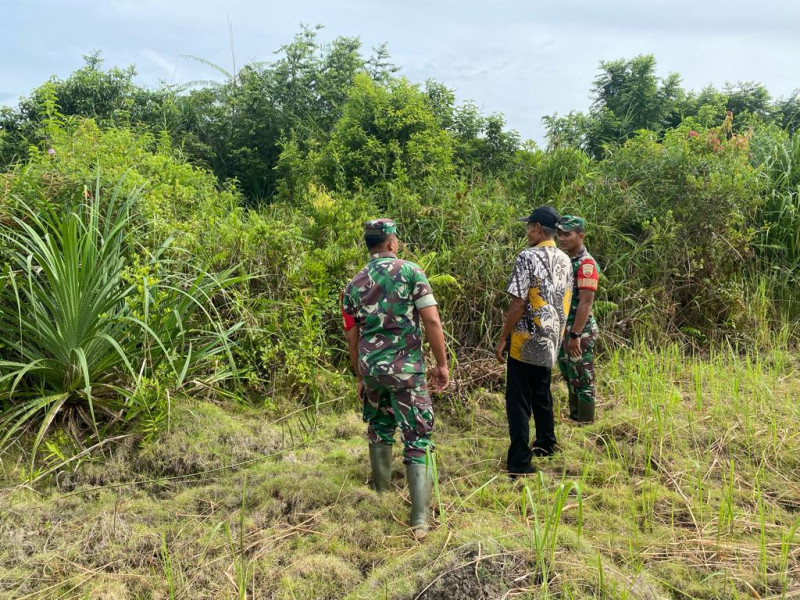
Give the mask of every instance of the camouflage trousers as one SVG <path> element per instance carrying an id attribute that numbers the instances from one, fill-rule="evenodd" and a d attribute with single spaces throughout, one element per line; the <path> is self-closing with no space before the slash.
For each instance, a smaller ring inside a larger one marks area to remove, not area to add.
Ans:
<path id="1" fill-rule="evenodd" d="M 558 362 L 560 371 L 567 383 L 569 394 L 569 419 L 580 422 L 590 422 L 594 421 L 595 407 L 594 346 L 597 333 L 596 327 L 592 327 L 591 331 L 582 334 L 580 340 L 581 356 L 575 357 L 567 354 L 566 346 L 570 338 L 566 335 L 559 351 Z"/>
<path id="2" fill-rule="evenodd" d="M 426 450 L 432 452 L 434 448 L 431 438 L 434 424 L 433 409 L 424 374 L 402 374 L 400 375 L 364 376 L 363 420 L 368 423 L 368 438 L 370 443 L 394 445 L 394 434 L 398 424 L 401 430 L 404 447 L 403 455 L 405 463 L 426 464 Z"/>

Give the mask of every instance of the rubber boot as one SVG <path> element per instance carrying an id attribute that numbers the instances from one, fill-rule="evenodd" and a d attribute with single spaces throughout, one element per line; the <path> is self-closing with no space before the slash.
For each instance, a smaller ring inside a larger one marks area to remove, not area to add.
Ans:
<path id="1" fill-rule="evenodd" d="M 579 421 L 579 403 L 578 399 L 577 394 L 570 390 L 569 393 L 569 418 L 574 421 Z"/>
<path id="2" fill-rule="evenodd" d="M 423 541 L 428 536 L 428 523 L 433 475 L 430 465 L 412 463 L 406 465 L 408 483 L 412 506 L 410 515 L 412 534 L 417 541 Z"/>
<path id="3" fill-rule="evenodd" d="M 594 421 L 595 413 L 595 403 L 593 402 L 580 401 L 578 404 L 578 412 L 576 420 L 580 423 L 591 423 Z"/>
<path id="4" fill-rule="evenodd" d="M 391 490 L 391 473 L 392 451 L 392 445 L 384 444 L 369 444 L 369 451 L 370 461 L 372 476 L 373 488 L 376 492 L 380 493 Z"/>

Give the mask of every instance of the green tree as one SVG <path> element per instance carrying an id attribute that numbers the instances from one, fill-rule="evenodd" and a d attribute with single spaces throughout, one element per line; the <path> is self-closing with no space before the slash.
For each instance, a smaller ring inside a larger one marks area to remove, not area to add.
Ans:
<path id="1" fill-rule="evenodd" d="M 592 92 L 594 99 L 593 108 L 596 113 L 611 113 L 608 117 L 600 118 L 593 134 L 594 139 L 590 141 L 593 151 L 596 155 L 599 149 L 598 145 L 610 141 L 623 141 L 632 136 L 633 132 L 643 129 L 659 132 L 663 131 L 669 117 L 675 111 L 677 103 L 683 96 L 679 76 L 674 72 L 662 80 L 655 75 L 656 61 L 652 55 L 641 55 L 629 60 L 620 60 L 601 63 L 601 72 L 595 80 Z"/>
<path id="2" fill-rule="evenodd" d="M 53 94 L 59 111 L 62 116 L 83 116 L 92 118 L 102 125 L 107 126 L 141 124 L 153 131 L 165 130 L 175 134 L 180 130 L 184 115 L 174 92 L 166 87 L 150 90 L 140 87 L 133 82 L 136 72 L 133 66 L 122 69 L 114 67 L 104 71 L 99 51 L 84 56 L 85 65 L 62 81 L 54 78 L 46 84 L 38 88 L 29 96 L 22 99 L 16 109 L 4 109 L 0 114 L 0 130 L 5 131 L 4 140 L 0 145 L 0 165 L 8 165 L 14 157 L 22 157 L 26 155 L 28 147 L 42 142 L 42 124 L 47 117 L 49 99 Z"/>
<path id="3" fill-rule="evenodd" d="M 444 84 L 431 79 L 425 82 L 425 93 L 439 125 L 443 129 L 452 129 L 454 122 L 455 94 L 453 90 L 449 88 Z"/>
<path id="4" fill-rule="evenodd" d="M 652 55 L 641 55 L 632 59 L 601 62 L 600 72 L 594 81 L 592 90 L 593 102 L 589 114 L 571 113 L 565 117 L 552 117 L 545 120 L 550 147 L 557 147 L 567 140 L 573 144 L 577 141 L 581 147 L 597 158 L 603 155 L 603 148 L 606 144 L 621 143 L 633 136 L 635 131 L 644 129 L 661 133 L 674 119 L 684 95 L 679 75 L 673 73 L 662 79 L 656 75 L 656 61 Z"/>
<path id="5" fill-rule="evenodd" d="M 453 110 L 452 129 L 454 140 L 456 162 L 462 172 L 476 172 L 490 174 L 497 174 L 505 170 L 511 163 L 520 145 L 519 135 L 514 131 L 506 130 L 504 117 L 499 114 L 483 116 L 473 102 L 466 102 Z"/>
<path id="6" fill-rule="evenodd" d="M 775 115 L 778 125 L 791 133 L 795 133 L 800 127 L 800 90 L 796 90 L 789 97 L 776 101 L 774 105 Z"/>
<path id="7" fill-rule="evenodd" d="M 367 74 L 377 81 L 388 81 L 396 67 L 390 64 L 385 44 L 376 48 L 374 57 L 366 58 L 361 53 L 361 43 L 358 38 L 338 37 L 329 44 L 321 44 L 318 33 L 322 26 L 302 28 L 292 41 L 279 49 L 277 59 L 271 63 L 255 63 L 245 66 L 234 81 L 229 81 L 214 90 L 214 106 L 205 105 L 209 118 L 191 131 L 208 151 L 209 163 L 218 177 L 237 179 L 246 195 L 254 204 L 273 197 L 279 188 L 286 192 L 293 188 L 292 183 L 281 179 L 292 173 L 297 177 L 299 164 L 296 159 L 304 162 L 310 151 L 326 143 L 342 113 L 355 77 L 359 74 Z M 279 158 L 285 153 L 283 162 L 279 165 Z M 196 97 L 199 92 L 193 92 L 189 97 Z"/>
<path id="8" fill-rule="evenodd" d="M 450 135 L 439 127 L 437 117 L 428 100 L 427 95 L 404 78 L 392 79 L 385 87 L 366 74 L 356 75 L 343 112 L 332 133 L 330 140 L 316 157 L 322 182 L 330 188 L 351 189 L 365 188 L 381 182 L 398 180 L 409 183 L 420 182 L 428 177 L 449 174 L 452 169 L 452 147 Z"/>
<path id="9" fill-rule="evenodd" d="M 728 96 L 710 85 L 698 93 L 694 92 L 688 93 L 682 105 L 681 117 L 692 117 L 702 126 L 707 128 L 721 125 L 726 116 L 728 108 Z M 676 127 L 679 123 L 673 123 Z"/>
<path id="10" fill-rule="evenodd" d="M 727 97 L 727 110 L 732 111 L 736 119 L 744 122 L 745 118 L 752 116 L 763 120 L 767 120 L 771 117 L 770 95 L 766 88 L 760 83 L 752 82 L 738 82 L 736 85 L 726 84 L 724 92 Z"/>

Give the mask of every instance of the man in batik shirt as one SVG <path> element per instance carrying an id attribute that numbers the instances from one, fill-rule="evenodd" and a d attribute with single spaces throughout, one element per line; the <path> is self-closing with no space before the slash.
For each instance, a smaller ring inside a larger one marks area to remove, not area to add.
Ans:
<path id="1" fill-rule="evenodd" d="M 572 290 L 572 269 L 568 256 L 557 248 L 554 240 L 555 228 L 560 216 L 552 207 L 544 206 L 535 209 L 531 215 L 519 220 L 527 222 L 527 236 L 530 247 L 518 254 L 507 288 L 511 301 L 495 352 L 497 359 L 503 363 L 503 354 L 508 345 L 506 389 L 505 396 L 510 442 L 507 458 L 507 469 L 512 477 L 536 471 L 531 464 L 532 455 L 549 456 L 556 451 L 552 397 L 550 389 L 551 374 L 564 333 Z M 531 446 L 530 441 L 529 421 L 532 415 L 535 423 L 536 437 Z"/>
<path id="2" fill-rule="evenodd" d="M 429 372 L 432 391 L 439 392 L 448 387 L 449 375 L 443 331 L 432 289 L 424 272 L 417 264 L 397 258 L 399 244 L 395 222 L 389 219 L 378 219 L 365 223 L 365 241 L 370 253 L 370 261 L 345 287 L 342 297 L 342 310 L 351 362 L 358 379 L 358 392 L 363 401 L 363 416 L 368 425 L 369 453 L 374 488 L 378 493 L 391 489 L 391 462 L 395 428 L 400 425 L 404 446 L 403 454 L 412 504 L 411 525 L 414 537 L 420 540 L 427 536 L 432 477 L 432 466 L 429 460 L 433 447 L 431 439 L 434 421 L 432 405 L 426 382 L 420 321 L 423 325 L 437 365 Z"/>
<path id="3" fill-rule="evenodd" d="M 564 215 L 557 226 L 559 245 L 571 257 L 574 282 L 572 299 L 567 324 L 567 333 L 559 353 L 558 363 L 561 372 L 567 382 L 569 393 L 569 419 L 581 423 L 589 423 L 594 420 L 595 406 L 594 347 L 598 329 L 592 310 L 592 306 L 595 294 L 598 290 L 599 270 L 596 262 L 586 249 L 584 243 L 586 224 L 585 220 L 579 216 Z"/>

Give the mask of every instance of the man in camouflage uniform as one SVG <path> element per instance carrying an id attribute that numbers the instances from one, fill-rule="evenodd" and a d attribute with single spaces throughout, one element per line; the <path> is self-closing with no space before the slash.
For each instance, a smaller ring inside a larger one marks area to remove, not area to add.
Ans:
<path id="1" fill-rule="evenodd" d="M 552 396 L 550 391 L 551 373 L 565 329 L 572 288 L 572 270 L 568 256 L 556 247 L 554 239 L 556 225 L 560 217 L 552 207 L 542 206 L 535 209 L 530 216 L 519 220 L 527 222 L 527 236 L 529 247 L 518 254 L 507 288 L 511 301 L 495 352 L 498 361 L 504 362 L 503 355 L 508 345 L 507 371 L 505 400 L 510 442 L 507 457 L 507 469 L 512 478 L 536 471 L 531 464 L 532 455 L 551 456 L 556 450 Z M 536 435 L 534 442 L 530 443 L 529 421 L 532 415 L 534 420 Z"/>
<path id="2" fill-rule="evenodd" d="M 365 241 L 370 253 L 370 261 L 346 286 L 342 295 L 342 311 L 352 367 L 358 377 L 358 394 L 363 400 L 363 418 L 368 424 L 369 453 L 374 489 L 379 493 L 391 489 L 391 462 L 395 428 L 400 425 L 404 446 L 403 453 L 412 504 L 411 523 L 413 536 L 420 541 L 426 536 L 432 479 L 432 468 L 428 460 L 433 448 L 431 438 L 434 422 L 433 409 L 426 382 L 420 321 L 424 324 L 426 334 L 436 361 L 430 375 L 432 389 L 436 392 L 445 390 L 449 380 L 445 341 L 436 301 L 426 275 L 418 265 L 396 258 L 399 245 L 396 224 L 388 218 L 365 222 Z"/>
<path id="3" fill-rule="evenodd" d="M 569 393 L 569 419 L 581 423 L 591 423 L 594 419 L 595 407 L 594 346 L 598 332 L 598 328 L 592 312 L 592 306 L 595 294 L 598 288 L 599 272 L 597 263 L 584 246 L 586 222 L 583 218 L 565 214 L 557 226 L 560 247 L 571 257 L 573 273 L 573 294 L 567 324 L 567 334 L 560 349 L 558 363 L 561 372 L 567 382 Z"/>

